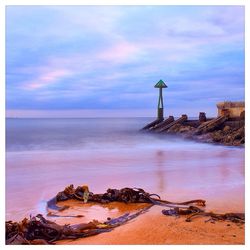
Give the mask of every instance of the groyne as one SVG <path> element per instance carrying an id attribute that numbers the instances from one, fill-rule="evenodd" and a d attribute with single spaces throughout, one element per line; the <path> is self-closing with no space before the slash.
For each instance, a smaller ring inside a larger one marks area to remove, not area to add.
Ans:
<path id="1" fill-rule="evenodd" d="M 189 119 L 185 113 L 180 117 L 175 119 L 173 116 L 169 116 L 169 117 L 161 121 L 157 120 L 145 126 L 142 130 L 147 131 L 153 133 L 170 134 L 174 134 L 179 135 L 185 138 L 190 139 L 198 140 L 203 142 L 216 143 L 227 145 L 237 146 L 244 145 L 245 141 L 245 112 L 243 111 L 239 116 L 235 117 L 231 117 L 229 113 L 222 114 L 217 117 L 213 118 L 206 118 L 206 114 L 204 112 L 200 112 L 199 119 Z"/>

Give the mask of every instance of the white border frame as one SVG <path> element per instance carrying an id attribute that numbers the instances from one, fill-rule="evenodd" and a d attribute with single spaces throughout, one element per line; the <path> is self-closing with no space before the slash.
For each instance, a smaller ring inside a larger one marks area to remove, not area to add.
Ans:
<path id="1" fill-rule="evenodd" d="M 0 79 L 1 83 L 0 96 L 0 106 L 1 122 L 0 139 L 1 143 L 0 162 L 0 174 L 3 179 L 1 182 L 1 198 L 2 200 L 0 208 L 1 214 L 1 223 L 2 233 L 0 237 L 0 246 L 2 247 L 11 248 L 26 249 L 26 246 L 5 246 L 5 150 L 4 151 L 5 145 L 5 7 L 11 5 L 241 5 L 245 6 L 245 24 L 249 25 L 250 23 L 250 8 L 247 0 L 201 0 L 155 0 L 121 0 L 117 1 L 113 0 L 94 0 L 90 1 L 82 0 L 0 0 L 0 26 L 1 36 L 0 47 L 0 53 L 3 59 L 0 64 Z M 245 91 L 246 113 L 246 139 L 245 151 L 246 155 L 245 160 L 245 180 L 250 180 L 249 171 L 247 164 L 249 160 L 248 152 L 249 148 L 249 143 L 248 138 L 249 130 L 248 126 L 249 122 L 249 103 L 246 93 L 250 93 L 249 84 L 249 73 L 246 69 L 250 69 L 249 60 L 250 51 L 249 27 L 246 25 L 245 34 Z M 240 248 L 245 249 L 249 247 L 249 216 L 247 214 L 246 219 L 245 235 L 248 237 L 245 237 L 245 245 L 240 246 L 238 245 L 222 245 L 224 246 L 213 245 L 213 248 L 231 249 Z M 60 247 L 79 248 L 102 249 L 115 249 L 117 245 L 97 245 L 99 246 L 91 245 L 64 245 Z M 182 249 L 187 247 L 187 245 L 180 246 L 176 245 L 167 246 L 167 245 L 147 245 L 143 246 L 136 246 L 136 248 L 153 249 L 156 247 L 160 249 L 166 249 L 166 247 L 173 249 Z M 249 186 L 248 181 L 245 181 L 246 192 L 245 193 L 245 201 L 246 215 L 249 211 L 249 200 L 247 197 L 249 193 Z M 194 249 L 200 249 L 200 247 L 207 249 L 211 247 L 210 245 L 189 245 Z M 119 248 L 127 249 L 128 246 L 124 245 L 119 245 Z M 43 247 L 52 247 L 50 246 L 36 246 L 37 249 Z"/>

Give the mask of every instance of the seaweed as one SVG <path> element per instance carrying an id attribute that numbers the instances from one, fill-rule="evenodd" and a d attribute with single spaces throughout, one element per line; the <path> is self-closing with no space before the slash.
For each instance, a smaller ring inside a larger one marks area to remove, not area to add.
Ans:
<path id="1" fill-rule="evenodd" d="M 97 220 L 94 220 L 88 223 L 83 223 L 72 225 L 60 225 L 52 221 L 46 219 L 40 214 L 34 216 L 29 219 L 26 218 L 19 223 L 10 221 L 6 221 L 6 244 L 18 245 L 21 244 L 54 244 L 55 241 L 66 239 L 75 239 L 80 238 L 87 237 L 110 231 L 117 227 L 122 225 L 142 214 L 148 211 L 151 206 L 150 205 L 132 214 L 127 213 L 119 217 L 112 219 L 110 219 L 102 223 Z"/>
<path id="2" fill-rule="evenodd" d="M 20 222 L 7 221 L 5 224 L 6 230 L 6 244 L 55 244 L 56 241 L 66 239 L 74 239 L 87 237 L 110 231 L 147 212 L 151 207 L 156 205 L 171 208 L 162 210 L 162 214 L 168 216 L 187 216 L 186 221 L 190 222 L 197 216 L 209 217 L 209 220 L 218 221 L 229 221 L 240 224 L 245 222 L 245 213 L 232 213 L 218 214 L 211 212 L 207 212 L 199 207 L 205 207 L 207 201 L 200 199 L 191 200 L 183 202 L 173 202 L 161 199 L 159 195 L 149 193 L 140 188 L 108 189 L 104 194 L 95 194 L 89 191 L 88 186 L 79 186 L 75 189 L 72 183 L 47 202 L 47 210 L 49 210 L 47 216 L 62 217 L 82 217 L 85 215 L 69 215 L 65 216 L 52 213 L 50 210 L 62 211 L 70 207 L 68 206 L 58 206 L 58 202 L 73 199 L 80 200 L 84 203 L 96 203 L 105 204 L 116 201 L 116 202 L 131 203 L 143 203 L 147 206 L 133 213 L 126 213 L 119 217 L 113 219 L 109 218 L 104 222 L 94 220 L 88 223 L 83 223 L 72 225 L 60 225 L 52 221 L 45 219 L 41 214 L 28 218 L 30 219 L 25 218 Z"/>
<path id="3" fill-rule="evenodd" d="M 86 186 L 79 186 L 75 189 L 73 185 L 71 184 L 64 189 L 64 191 L 59 192 L 57 195 L 47 202 L 47 208 L 50 209 L 61 211 L 68 208 L 67 206 L 59 207 L 57 202 L 73 199 L 79 200 L 83 200 L 84 193 L 88 192 L 88 198 L 87 202 L 91 202 L 105 204 L 116 201 L 116 202 L 133 203 L 148 203 L 156 205 L 166 206 L 171 207 L 179 205 L 186 205 L 195 204 L 199 206 L 205 206 L 205 200 L 199 199 L 187 201 L 179 203 L 172 202 L 170 201 L 162 200 L 158 194 L 151 194 L 145 191 L 141 188 L 128 188 L 128 187 L 120 189 L 113 189 L 109 188 L 105 193 L 101 194 L 95 194 L 86 190 Z"/>
<path id="4" fill-rule="evenodd" d="M 176 207 L 173 209 L 168 209 L 162 210 L 162 214 L 166 215 L 167 216 L 175 216 L 188 215 L 188 216 L 185 221 L 187 222 L 191 222 L 194 218 L 199 217 L 210 217 L 206 222 L 210 221 L 214 222 L 215 221 L 229 221 L 240 224 L 245 223 L 245 214 L 243 213 L 228 213 L 222 214 L 211 212 L 206 212 L 198 207 L 190 206 L 187 208 L 182 208 Z"/>

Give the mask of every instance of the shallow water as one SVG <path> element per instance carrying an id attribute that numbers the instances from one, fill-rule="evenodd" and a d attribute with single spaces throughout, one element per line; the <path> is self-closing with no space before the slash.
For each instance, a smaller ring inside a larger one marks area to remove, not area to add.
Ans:
<path id="1" fill-rule="evenodd" d="M 207 209 L 217 211 L 244 211 L 244 148 L 227 147 L 184 140 L 176 137 L 150 134 L 139 132 L 139 129 L 153 119 L 147 118 L 107 119 L 6 119 L 6 219 L 18 220 L 30 214 L 45 213 L 46 201 L 70 184 L 79 185 L 88 184 L 92 192 L 104 192 L 107 188 L 140 187 L 149 192 L 160 194 L 162 198 L 174 201 L 181 201 L 201 198 L 207 200 Z"/>

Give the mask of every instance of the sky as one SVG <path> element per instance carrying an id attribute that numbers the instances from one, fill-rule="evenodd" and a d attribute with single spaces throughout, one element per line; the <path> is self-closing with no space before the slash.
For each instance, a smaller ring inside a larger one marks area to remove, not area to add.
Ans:
<path id="1" fill-rule="evenodd" d="M 153 87 L 161 78 L 169 87 L 163 91 L 164 98 L 165 116 L 185 114 L 196 117 L 201 110 L 211 116 L 216 115 L 216 103 L 222 101 L 244 101 L 244 52 L 244 6 L 239 6 L 6 6 L 6 116 L 11 117 L 37 117 L 126 116 L 155 116 L 158 100 L 158 90 Z"/>

